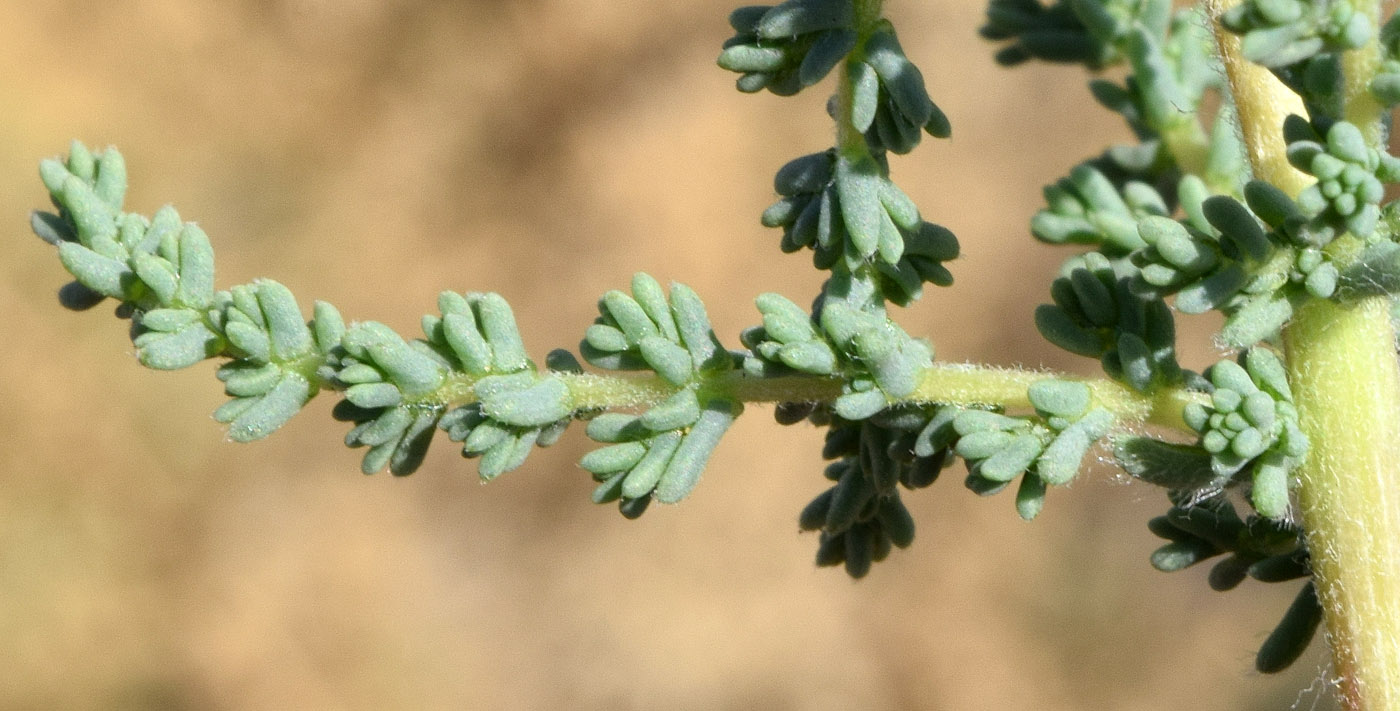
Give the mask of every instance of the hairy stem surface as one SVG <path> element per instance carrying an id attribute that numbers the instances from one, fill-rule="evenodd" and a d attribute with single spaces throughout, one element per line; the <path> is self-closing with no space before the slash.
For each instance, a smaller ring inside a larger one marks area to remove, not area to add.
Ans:
<path id="1" fill-rule="evenodd" d="M 1400 382 L 1387 300 L 1375 297 L 1350 308 L 1320 301 L 1301 308 L 1286 333 L 1288 363 L 1302 427 L 1312 441 L 1308 457 L 1300 472 L 1299 501 L 1320 600 L 1323 606 L 1336 670 L 1347 707 L 1369 711 L 1400 709 L 1400 564 Z"/>
<path id="2" fill-rule="evenodd" d="M 993 407 L 1013 411 L 1032 409 L 1026 390 L 1035 382 L 1048 379 L 1072 380 L 1088 384 L 1095 404 L 1111 411 L 1120 422 L 1149 424 L 1189 432 L 1181 416 L 1186 403 L 1206 400 L 1204 395 L 1180 389 L 1166 389 L 1148 396 L 1113 381 L 1101 378 L 1087 379 L 1063 374 L 960 364 L 937 364 L 923 372 L 918 388 L 899 402 L 911 404 L 940 404 L 973 407 Z M 743 402 L 759 403 L 832 401 L 842 393 L 842 378 L 801 375 L 782 377 L 752 377 L 736 371 L 709 380 L 703 390 Z M 557 373 L 568 386 L 575 406 L 581 409 L 644 408 L 655 405 L 673 394 L 676 388 L 659 377 Z M 423 400 L 429 404 L 455 406 L 475 401 L 472 380 L 452 381 Z"/>
<path id="3" fill-rule="evenodd" d="M 1381 711 L 1400 709 L 1400 534 L 1400 373 L 1387 297 L 1376 297 L 1348 307 L 1318 300 L 1300 307 L 1284 333 L 1290 378 L 1304 431 L 1312 443 L 1298 480 L 1299 502 L 1343 701 L 1350 710 Z M 1310 181 L 1288 165 L 1279 126 L 1287 113 L 1302 113 L 1299 99 L 1264 70 L 1240 57 L 1238 39 L 1217 26 L 1216 30 L 1255 175 L 1296 196 Z M 1382 137 L 1381 108 L 1365 89 L 1380 54 L 1374 40 L 1362 49 L 1345 53 L 1345 117 L 1356 124 L 1373 143 Z M 1352 3 L 1375 20 L 1380 5 L 1372 0 Z M 1230 3 L 1210 2 L 1213 18 Z"/>

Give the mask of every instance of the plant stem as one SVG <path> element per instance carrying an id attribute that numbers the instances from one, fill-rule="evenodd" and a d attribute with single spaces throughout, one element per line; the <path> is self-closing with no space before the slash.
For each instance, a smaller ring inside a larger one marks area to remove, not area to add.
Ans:
<path id="1" fill-rule="evenodd" d="M 1221 26 L 1217 18 L 1228 7 L 1238 4 L 1238 0 L 1206 0 L 1207 15 L 1212 21 L 1217 43 L 1226 72 L 1242 136 L 1255 179 L 1265 181 L 1294 196 L 1313 182 L 1312 178 L 1294 168 L 1287 160 L 1281 129 L 1285 118 L 1291 114 L 1307 116 L 1301 97 L 1285 87 L 1268 69 L 1243 59 L 1240 38 Z"/>
<path id="2" fill-rule="evenodd" d="M 1400 383 L 1387 299 L 1373 298 L 1347 308 L 1322 300 L 1302 307 L 1285 333 L 1290 377 L 1303 429 L 1312 443 L 1298 482 L 1299 501 L 1320 601 L 1324 608 L 1335 668 L 1347 708 L 1369 711 L 1400 709 Z"/>
<path id="3" fill-rule="evenodd" d="M 925 371 L 914 393 L 896 402 L 912 404 L 941 404 L 971 407 L 994 407 L 1009 411 L 1029 411 L 1028 387 L 1037 381 L 1052 379 L 1084 382 L 1090 389 L 1094 405 L 1111 411 L 1122 424 L 1148 424 L 1189 432 L 1181 414 L 1189 402 L 1206 402 L 1206 395 L 1172 387 L 1148 396 L 1105 378 L 1086 379 L 1064 374 L 960 364 L 936 364 Z M 751 403 L 797 402 L 829 402 L 842 394 L 843 378 L 806 375 L 759 377 L 733 371 L 708 378 L 700 387 L 703 392 Z M 624 376 L 619 375 L 555 373 L 569 388 L 576 409 L 643 409 L 659 403 L 679 389 L 655 375 Z M 455 407 L 475 401 L 474 378 L 458 377 L 420 401 L 427 405 Z"/>
<path id="4" fill-rule="evenodd" d="M 1388 298 L 1378 296 L 1347 307 L 1317 299 L 1301 306 L 1283 332 L 1290 379 L 1303 428 L 1312 443 L 1297 482 L 1299 504 L 1343 703 L 1356 711 L 1392 711 L 1400 708 L 1400 377 Z M 1217 26 L 1216 31 L 1255 175 L 1294 195 L 1310 182 L 1287 164 L 1279 126 L 1282 117 L 1296 110 L 1297 97 L 1261 68 L 1247 63 L 1240 55 L 1238 39 Z M 1375 144 L 1381 136 L 1380 107 L 1365 89 L 1379 56 L 1374 38 L 1367 48 L 1343 54 L 1345 115 Z M 1376 21 L 1380 6 L 1373 0 L 1358 0 L 1352 4 Z M 1208 2 L 1213 18 L 1227 3 Z"/>
<path id="5" fill-rule="evenodd" d="M 852 122 L 853 84 L 850 75 L 850 66 L 852 61 L 858 61 L 864 54 L 864 43 L 870 37 L 881 17 L 883 0 L 854 0 L 854 26 L 859 38 L 856 51 L 842 64 L 838 81 L 837 103 L 835 120 L 837 124 L 837 139 L 836 144 L 838 151 L 851 158 L 858 158 L 869 155 L 869 149 L 862 132 L 856 129 Z"/>
<path id="6" fill-rule="evenodd" d="M 1195 113 L 1189 113 L 1179 119 L 1159 128 L 1159 135 L 1172 159 L 1182 173 L 1198 175 L 1204 178 L 1211 177 L 1207 168 L 1209 161 L 1209 140 Z M 1221 194 L 1228 194 L 1231 190 L 1230 186 L 1211 185 L 1212 189 Z"/>

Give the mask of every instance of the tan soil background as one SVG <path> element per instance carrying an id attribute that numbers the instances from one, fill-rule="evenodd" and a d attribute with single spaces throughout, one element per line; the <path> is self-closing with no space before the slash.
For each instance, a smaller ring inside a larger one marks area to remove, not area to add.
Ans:
<path id="1" fill-rule="evenodd" d="M 768 407 L 753 407 L 726 439 L 692 498 L 632 522 L 587 501 L 590 479 L 574 463 L 587 446 L 579 433 L 489 486 L 444 442 L 415 477 L 362 476 L 324 397 L 268 442 L 231 445 L 208 415 L 223 399 L 208 364 L 174 375 L 141 370 L 109 305 L 78 315 L 59 309 L 53 292 L 65 279 L 50 249 L 27 233 L 27 210 L 47 204 L 35 167 L 74 138 L 122 148 L 131 169 L 128 208 L 147 213 L 170 202 L 214 237 L 222 286 L 275 276 L 302 298 L 332 300 L 351 318 L 382 320 L 410 335 L 441 289 L 500 291 L 513 302 L 532 353 L 576 344 L 600 294 L 641 270 L 696 287 L 726 341 L 757 319 L 752 297 L 772 289 L 805 303 L 821 281 L 805 256 L 780 255 L 777 234 L 757 225 L 777 166 L 830 141 L 822 88 L 794 100 L 739 95 L 714 63 L 730 3 L 703 0 L 321 1 L 9 1 L 0 15 L 0 210 L 10 241 L 0 280 L 5 357 L 0 392 L 0 709 L 1201 709 L 1320 709 L 1321 644 L 1285 676 L 1259 677 L 1252 655 L 1296 590 L 1250 582 L 1230 595 L 1209 591 L 1202 569 L 1166 576 L 1146 565 L 1156 541 L 1143 524 L 1166 507 L 1163 495 L 1098 468 L 1053 496 L 1034 525 L 1016 519 L 1009 494 L 981 500 L 961 487 L 961 465 L 931 489 L 908 497 L 920 535 L 860 582 L 811 566 L 816 537 L 797 533 L 796 512 L 823 487 L 817 430 L 773 425 Z M 954 124 L 954 135 L 894 161 L 895 175 L 929 218 L 953 228 L 965 245 L 954 289 L 935 292 L 897 318 L 937 344 L 941 358 L 1093 371 L 1040 341 L 1030 319 L 1064 253 L 1033 243 L 1025 228 L 1043 185 L 1128 132 L 1117 118 L 1090 106 L 1081 71 L 1040 65 L 1000 71 L 977 36 L 981 2 L 889 3 L 905 44 Z M 1198 368 L 1214 356 L 1203 338 L 1184 358 Z"/>

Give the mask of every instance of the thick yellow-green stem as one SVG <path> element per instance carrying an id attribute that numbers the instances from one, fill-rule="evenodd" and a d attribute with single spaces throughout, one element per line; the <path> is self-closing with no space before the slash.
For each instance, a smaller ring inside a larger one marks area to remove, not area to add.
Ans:
<path id="1" fill-rule="evenodd" d="M 1300 309 L 1286 332 L 1288 366 L 1303 429 L 1312 443 L 1299 479 L 1299 503 L 1342 694 L 1348 708 L 1375 711 L 1400 709 L 1400 374 L 1396 369 L 1395 336 L 1386 299 L 1371 299 L 1347 308 L 1322 300 Z"/>
<path id="2" fill-rule="evenodd" d="M 1299 504 L 1342 697 L 1347 708 L 1362 711 L 1400 711 L 1400 376 L 1388 298 L 1378 297 L 1348 306 L 1317 300 L 1301 306 L 1284 332 L 1289 374 L 1303 429 L 1311 441 L 1309 454 L 1297 477 Z M 1217 27 L 1218 38 L 1255 176 L 1296 195 L 1310 180 L 1287 164 L 1279 126 L 1286 113 L 1301 112 L 1296 96 L 1261 68 L 1243 61 L 1237 39 Z M 1367 47 L 1345 54 L 1345 116 L 1375 143 L 1381 137 L 1380 106 L 1365 88 L 1379 57 L 1374 40 Z M 1377 1 L 1359 0 L 1352 4 L 1375 20 L 1380 13 Z M 1352 251 L 1355 238 L 1343 237 L 1338 251 Z M 1211 2 L 1212 17 L 1232 2 Z"/>
<path id="3" fill-rule="evenodd" d="M 1312 178 L 1296 169 L 1287 161 L 1281 129 L 1285 118 L 1291 114 L 1306 115 L 1301 98 L 1281 84 L 1269 70 L 1243 59 L 1239 37 L 1221 27 L 1216 19 L 1225 9 L 1236 4 L 1238 0 L 1211 0 L 1206 3 L 1209 17 L 1213 18 L 1215 35 L 1230 86 L 1231 96 L 1236 107 L 1241 132 L 1255 179 L 1266 181 L 1293 196 L 1313 182 Z"/>

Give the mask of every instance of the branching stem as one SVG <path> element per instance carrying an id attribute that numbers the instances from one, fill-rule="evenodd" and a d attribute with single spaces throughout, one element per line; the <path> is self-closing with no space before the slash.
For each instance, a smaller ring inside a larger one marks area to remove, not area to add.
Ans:
<path id="1" fill-rule="evenodd" d="M 1226 72 L 1242 135 L 1255 179 L 1268 182 L 1291 195 L 1296 195 L 1313 182 L 1312 178 L 1293 167 L 1287 160 L 1281 127 L 1289 114 L 1307 115 L 1301 98 L 1282 84 L 1267 68 L 1243 59 L 1240 38 L 1220 25 L 1217 19 L 1223 11 L 1236 4 L 1239 0 L 1207 0 L 1206 5 Z"/>
<path id="2" fill-rule="evenodd" d="M 1149 396 L 1114 381 L 1102 378 L 1086 379 L 1063 374 L 966 364 L 937 364 L 925 371 L 915 392 L 897 402 L 913 404 L 943 404 L 974 407 L 991 407 L 1013 412 L 1032 409 L 1026 392 L 1032 383 L 1046 379 L 1075 380 L 1089 385 L 1095 405 L 1110 410 L 1121 423 L 1149 424 L 1189 432 L 1181 417 L 1187 403 L 1208 401 L 1205 395 L 1177 388 L 1165 389 Z M 702 391 L 750 403 L 801 402 L 829 402 L 842 393 L 842 378 L 801 375 L 774 377 L 754 377 L 735 371 L 712 377 L 701 386 Z M 677 388 L 655 375 L 622 376 L 616 375 L 558 373 L 568 386 L 577 409 L 645 409 L 673 395 Z M 473 379 L 453 379 L 423 401 L 451 407 L 474 402 Z"/>
<path id="3" fill-rule="evenodd" d="M 1349 710 L 1376 711 L 1400 709 L 1400 572 L 1400 379 L 1388 299 L 1376 297 L 1348 307 L 1318 300 L 1301 307 L 1284 331 L 1290 378 L 1302 425 L 1312 444 L 1298 477 L 1299 502 L 1343 700 Z M 1297 97 L 1263 69 L 1240 57 L 1238 39 L 1217 28 L 1217 34 L 1255 175 L 1296 196 L 1309 180 L 1288 165 L 1279 127 L 1288 112 L 1302 112 Z M 1366 47 L 1344 53 L 1344 115 L 1376 146 L 1382 136 L 1381 107 L 1366 87 L 1380 58 L 1375 38 Z M 1351 4 L 1377 24 L 1380 4 L 1374 0 L 1356 0 Z M 1208 2 L 1214 18 L 1230 2 Z"/>
<path id="4" fill-rule="evenodd" d="M 841 153 L 854 158 L 869 154 L 869 149 L 862 132 L 855 127 L 852 120 L 852 110 L 854 87 L 851 79 L 848 59 L 841 67 L 837 83 L 838 87 L 836 99 L 837 148 Z M 858 0 L 854 3 L 856 22 L 855 27 L 859 37 L 858 47 L 862 48 L 853 56 L 858 56 L 880 17 L 883 0 Z"/>
<path id="5" fill-rule="evenodd" d="M 1208 137 L 1195 114 L 1190 114 L 1160 130 L 1161 138 L 1181 172 L 1203 176 L 1209 176 L 1208 165 L 1210 149 Z M 1225 194 L 1231 193 L 1231 187 L 1223 185 L 1211 185 L 1212 189 Z"/>

